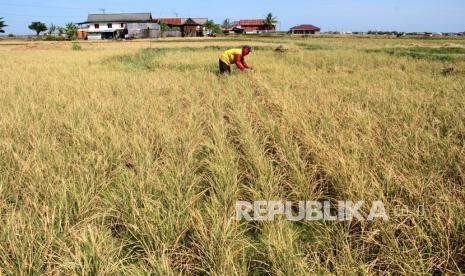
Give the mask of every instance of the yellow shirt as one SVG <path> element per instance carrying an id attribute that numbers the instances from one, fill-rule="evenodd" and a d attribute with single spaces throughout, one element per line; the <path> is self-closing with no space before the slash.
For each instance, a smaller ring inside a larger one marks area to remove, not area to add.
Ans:
<path id="1" fill-rule="evenodd" d="M 242 49 L 231 49 L 226 51 L 220 56 L 220 60 L 224 62 L 225 64 L 230 65 L 235 64 L 235 55 L 241 55 L 242 57 Z"/>

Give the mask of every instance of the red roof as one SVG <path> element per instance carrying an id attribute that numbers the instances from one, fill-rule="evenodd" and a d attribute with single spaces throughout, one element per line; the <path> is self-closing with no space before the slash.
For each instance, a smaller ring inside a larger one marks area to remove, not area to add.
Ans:
<path id="1" fill-rule="evenodd" d="M 233 22 L 233 25 L 238 26 L 260 26 L 265 24 L 265 20 L 261 19 L 241 19 L 241 20 Z"/>
<path id="2" fill-rule="evenodd" d="M 290 30 L 302 30 L 315 31 L 319 31 L 320 29 L 320 28 L 313 25 L 307 24 L 306 26 L 305 24 L 303 25 L 296 26 L 291 28 Z"/>
<path id="3" fill-rule="evenodd" d="M 161 18 L 157 19 L 159 21 L 157 22 L 162 22 L 169 25 L 181 25 L 181 18 Z"/>

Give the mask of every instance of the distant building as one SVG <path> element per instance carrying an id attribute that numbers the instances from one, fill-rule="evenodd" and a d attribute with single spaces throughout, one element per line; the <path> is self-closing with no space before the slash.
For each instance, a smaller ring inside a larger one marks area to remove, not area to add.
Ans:
<path id="1" fill-rule="evenodd" d="M 153 22 L 151 13 L 119 13 L 117 14 L 89 14 L 87 21 L 79 24 L 78 25 L 77 37 L 80 39 L 98 40 L 105 39 L 128 38 L 138 38 L 159 37 L 160 33 L 160 29 L 159 25 Z"/>
<path id="2" fill-rule="evenodd" d="M 153 21 L 157 23 L 164 23 L 168 26 L 168 30 L 163 32 L 163 36 L 174 37 L 202 37 L 206 35 L 206 31 L 204 26 L 207 22 L 209 18 L 158 18 Z"/>
<path id="3" fill-rule="evenodd" d="M 313 25 L 307 24 L 305 25 L 301 25 L 290 28 L 289 32 L 290 34 L 299 35 L 306 35 L 319 33 L 321 30 L 320 28 Z"/>
<path id="4" fill-rule="evenodd" d="M 276 25 L 266 25 L 266 24 L 265 20 L 261 19 L 240 19 L 242 20 L 235 21 L 233 22 L 231 30 L 232 31 L 236 33 L 255 34 L 274 32 L 276 31 Z"/>
<path id="5" fill-rule="evenodd" d="M 223 27 L 225 26 L 221 27 L 221 29 L 224 34 L 229 34 L 242 33 L 245 31 L 242 29 L 240 29 L 236 27 Z"/>
<path id="6" fill-rule="evenodd" d="M 66 38 L 66 34 L 65 34 L 63 29 L 59 28 L 56 28 L 56 29 L 48 33 L 48 36 L 55 37 L 61 37 Z"/>

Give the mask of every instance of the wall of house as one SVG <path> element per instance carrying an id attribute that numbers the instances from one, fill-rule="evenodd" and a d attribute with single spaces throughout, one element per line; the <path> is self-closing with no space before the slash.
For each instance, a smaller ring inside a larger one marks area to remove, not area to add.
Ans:
<path id="1" fill-rule="evenodd" d="M 87 37 L 89 41 L 90 40 L 101 40 L 102 38 L 102 34 L 100 33 L 88 33 Z"/>
<path id="2" fill-rule="evenodd" d="M 143 30 L 147 29 L 154 30 L 160 30 L 160 25 L 156 23 L 128 23 L 127 26 L 127 28 L 129 32 L 132 30 Z"/>
<path id="3" fill-rule="evenodd" d="M 239 26 L 247 32 L 252 31 L 274 31 L 275 29 L 275 27 L 274 26 L 270 27 L 272 26 L 255 25 L 257 26 Z"/>
<path id="4" fill-rule="evenodd" d="M 123 23 L 119 22 L 105 22 L 103 23 L 90 23 L 89 26 L 89 32 L 107 31 L 110 30 L 122 30 L 126 28 L 126 24 L 124 22 L 122 27 L 121 24 Z M 108 24 L 110 23 L 112 24 L 112 28 L 108 28 Z M 99 28 L 97 29 L 95 28 L 95 24 L 99 24 Z"/>
<path id="5" fill-rule="evenodd" d="M 162 37 L 180 37 L 182 36 L 182 32 L 179 30 L 168 30 L 170 31 L 166 31 L 161 34 Z"/>
<path id="6" fill-rule="evenodd" d="M 80 30 L 79 29 L 76 33 L 76 39 L 81 40 L 87 39 L 88 34 L 87 31 L 86 29 L 86 31 Z"/>
<path id="7" fill-rule="evenodd" d="M 183 34 L 183 36 L 188 37 L 196 37 L 197 35 L 197 26 L 183 26 L 182 30 Z"/>
<path id="8" fill-rule="evenodd" d="M 141 29 L 139 30 L 133 30 L 129 32 L 128 33 L 126 37 L 127 38 L 131 39 L 150 38 L 158 38 L 162 35 L 161 34 L 160 30 L 146 29 Z"/>
<path id="9" fill-rule="evenodd" d="M 294 30 L 293 29 L 292 34 L 304 34 L 302 35 L 309 34 L 315 34 L 319 32 L 317 31 L 311 30 L 313 31 L 307 30 Z"/>
<path id="10" fill-rule="evenodd" d="M 148 29 L 159 30 L 160 27 L 159 24 L 153 23 L 131 23 L 111 22 L 103 22 L 105 23 L 93 23 L 89 24 L 89 27 L 88 32 L 108 31 L 109 30 L 122 30 L 126 29 L 126 28 L 130 30 L 133 29 Z M 112 28 L 108 28 L 108 24 L 112 23 Z M 98 24 L 100 28 L 96 29 L 95 27 L 96 24 Z"/>
<path id="11" fill-rule="evenodd" d="M 155 23 L 128 23 L 127 26 L 128 31 L 127 38 L 156 38 L 160 37 L 160 25 Z"/>

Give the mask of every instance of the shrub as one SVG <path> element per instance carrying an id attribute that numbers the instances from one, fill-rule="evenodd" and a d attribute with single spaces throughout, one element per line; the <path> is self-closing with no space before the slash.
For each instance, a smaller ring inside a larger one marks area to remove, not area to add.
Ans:
<path id="1" fill-rule="evenodd" d="M 72 50 L 75 51 L 81 51 L 82 49 L 81 45 L 77 42 L 72 42 Z"/>
<path id="2" fill-rule="evenodd" d="M 63 37 L 57 36 L 52 36 L 48 35 L 46 36 L 45 36 L 44 40 L 47 41 L 64 41 L 67 40 Z"/>

